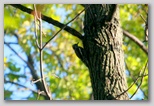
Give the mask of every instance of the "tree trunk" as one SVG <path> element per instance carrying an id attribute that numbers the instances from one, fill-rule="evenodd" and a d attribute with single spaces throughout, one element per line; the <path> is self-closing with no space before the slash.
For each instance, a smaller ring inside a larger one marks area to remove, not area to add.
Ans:
<path id="1" fill-rule="evenodd" d="M 82 42 L 83 42 L 83 48 L 79 47 L 73 47 L 77 49 L 75 51 L 77 55 L 86 65 L 89 69 L 92 86 L 93 92 L 94 100 L 127 100 L 129 99 L 128 95 L 126 91 L 127 89 L 127 85 L 125 73 L 124 62 L 124 55 L 122 49 L 122 31 L 120 26 L 119 17 L 119 9 L 117 5 L 111 4 L 113 5 L 100 4 L 98 5 L 95 4 L 91 5 L 84 5 L 85 7 L 89 6 L 89 8 L 85 11 L 84 26 L 84 38 Z M 77 52 L 78 49 L 80 53 Z"/>

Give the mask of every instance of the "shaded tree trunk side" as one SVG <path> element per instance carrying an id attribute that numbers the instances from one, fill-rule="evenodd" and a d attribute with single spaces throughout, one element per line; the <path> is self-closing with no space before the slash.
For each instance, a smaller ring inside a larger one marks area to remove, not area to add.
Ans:
<path id="1" fill-rule="evenodd" d="M 86 65 L 89 69 L 92 86 L 94 99 L 97 100 L 128 100 L 128 94 L 126 93 L 122 93 L 127 89 L 127 85 L 125 73 L 124 62 L 124 54 L 122 48 L 122 36 L 123 36 L 119 20 L 119 10 L 117 5 L 111 4 L 113 5 L 99 4 L 100 5 L 92 4 L 85 12 L 84 27 L 84 31 L 83 48 L 82 53 L 84 58 L 80 58 Z M 88 6 L 87 4 L 85 7 Z"/>

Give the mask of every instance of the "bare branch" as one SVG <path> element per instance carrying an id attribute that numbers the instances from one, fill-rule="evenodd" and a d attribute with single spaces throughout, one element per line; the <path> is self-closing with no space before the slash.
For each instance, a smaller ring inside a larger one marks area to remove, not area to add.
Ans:
<path id="1" fill-rule="evenodd" d="M 27 64 L 29 63 L 19 55 L 9 44 L 4 41 L 4 44 L 6 44 L 17 56 L 23 61 Z"/>
<path id="2" fill-rule="evenodd" d="M 137 82 L 139 78 L 139 76 L 135 81 L 135 82 L 130 85 L 128 89 L 123 92 L 119 95 L 118 95 L 114 98 L 117 98 L 124 94 L 125 93 L 130 89 L 131 89 L 132 86 L 137 83 Z"/>
<path id="3" fill-rule="evenodd" d="M 61 28 L 62 28 L 66 25 L 64 24 L 59 22 L 51 18 L 44 15 L 42 15 L 42 20 L 43 20 L 58 27 Z M 82 40 L 83 38 L 82 34 L 76 30 L 68 26 L 67 26 L 63 29 L 68 32 L 74 36 Z M 27 13 L 31 14 L 33 10 L 26 7 L 20 4 L 9 4 L 12 6 L 19 9 L 24 12 L 28 12 Z"/>
<path id="4" fill-rule="evenodd" d="M 59 22 L 55 20 L 44 15 L 42 15 L 42 19 L 47 22 L 52 24 L 62 29 L 63 27 L 64 29 L 64 30 L 68 32 L 74 36 L 75 36 L 82 40 L 83 38 L 83 37 L 79 32 L 72 28 L 68 26 L 65 27 L 65 24 Z M 148 55 L 148 50 L 140 40 L 128 32 L 124 30 L 123 31 L 124 35 L 128 37 L 133 40 L 136 44 L 140 46 L 143 51 Z M 30 9 L 19 4 L 11 4 L 12 6 L 17 8 L 21 10 L 30 14 L 31 14 L 33 10 Z M 81 6 L 86 6 L 84 4 Z"/>
<path id="5" fill-rule="evenodd" d="M 123 30 L 123 34 L 128 37 L 133 41 L 139 46 L 140 46 L 140 47 L 148 56 L 148 50 L 144 44 L 136 37 L 128 32 L 129 31 Z"/>
<path id="6" fill-rule="evenodd" d="M 44 92 L 45 92 L 49 100 L 52 100 L 52 97 L 47 87 L 47 84 L 45 80 L 43 69 L 43 55 L 42 42 L 42 20 L 40 16 L 39 18 L 37 12 L 36 14 L 37 11 L 34 3 L 34 11 L 35 11 L 34 15 L 35 13 L 34 18 L 34 19 L 36 23 L 36 18 L 39 22 L 39 31 L 40 35 L 39 33 L 40 37 L 39 36 L 40 40 L 40 44 L 41 45 L 37 46 L 41 48 L 38 48 L 40 52 L 40 71 L 42 82 L 44 88 Z M 34 31 L 36 31 L 35 33 L 36 35 L 37 30 Z"/>
<path id="7" fill-rule="evenodd" d="M 38 79 L 39 79 L 37 75 L 35 70 L 32 65 L 33 65 L 32 60 L 32 58 L 30 54 L 28 57 L 28 62 L 19 55 L 9 44 L 4 41 L 4 43 L 17 55 L 26 65 L 27 63 L 27 65 L 29 68 L 32 74 L 33 78 L 37 80 Z M 42 84 L 43 83 L 40 82 L 36 83 L 37 88 L 41 90 L 43 90 L 42 85 Z M 46 99 L 46 96 L 45 97 Z"/>
<path id="8" fill-rule="evenodd" d="M 38 43 L 37 30 L 37 24 L 36 26 L 37 22 L 36 24 L 36 19 L 38 19 L 37 12 L 36 11 L 36 7 L 34 5 L 34 12 L 35 10 L 34 15 L 35 13 L 34 18 L 34 29 L 35 37 L 36 41 L 35 39 L 37 47 L 40 49 L 40 47 Z"/>
<path id="9" fill-rule="evenodd" d="M 125 93 L 130 89 L 131 89 L 132 86 L 137 83 L 138 79 L 141 77 L 142 77 L 141 81 L 142 81 L 144 76 L 145 77 L 149 74 L 145 74 L 145 70 L 147 66 L 147 62 L 148 63 L 147 61 L 145 68 L 144 66 L 144 71 L 142 75 L 140 75 L 141 71 L 140 71 L 138 76 L 136 80 L 135 79 L 134 83 L 131 84 L 128 89 L 123 92 L 115 97 L 116 98 L 117 98 Z M 135 95 L 138 89 L 137 89 L 135 93 L 134 91 L 134 95 Z M 141 86 L 140 84 L 139 86 Z M 126 64 L 126 66 L 127 66 L 127 65 Z M 130 97 L 130 99 L 131 99 L 131 98 Z"/>
<path id="10" fill-rule="evenodd" d="M 144 17 L 142 17 L 144 16 L 140 14 L 140 16 L 144 21 L 146 24 L 146 21 Z"/>
<path id="11" fill-rule="evenodd" d="M 31 81 L 32 86 L 33 84 L 38 82 L 42 80 L 41 77 L 40 79 L 34 80 Z"/>
<path id="12" fill-rule="evenodd" d="M 133 95 L 130 97 L 130 99 L 134 96 L 141 86 L 143 81 L 144 76 L 146 68 L 148 64 L 148 61 L 147 61 L 145 66 L 143 72 L 142 76 L 141 81 Z"/>
<path id="13" fill-rule="evenodd" d="M 9 83 L 17 85 L 27 89 L 37 94 L 38 94 L 38 92 L 29 88 L 24 85 L 14 82 L 10 81 L 6 81 L 3 83 Z M 46 95 L 42 93 L 41 95 L 46 96 Z"/>
<path id="14" fill-rule="evenodd" d="M 19 44 L 16 42 L 4 42 L 4 44 Z"/>
<path id="15" fill-rule="evenodd" d="M 54 35 L 49 39 L 43 47 L 42 50 L 54 37 L 60 33 L 60 31 L 61 31 L 67 27 L 67 25 L 73 21 L 78 17 L 79 17 L 79 15 L 85 11 L 85 10 L 89 8 L 89 5 L 88 7 L 84 9 L 71 20 L 67 23 Z"/>

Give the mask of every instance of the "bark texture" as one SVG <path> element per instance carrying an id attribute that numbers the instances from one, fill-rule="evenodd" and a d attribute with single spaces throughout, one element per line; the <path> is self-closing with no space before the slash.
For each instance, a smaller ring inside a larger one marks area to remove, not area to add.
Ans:
<path id="1" fill-rule="evenodd" d="M 86 65 L 89 69 L 90 75 L 93 91 L 93 95 L 95 100 L 129 100 L 127 92 L 125 92 L 127 89 L 127 85 L 126 78 L 124 70 L 125 70 L 124 65 L 124 55 L 122 49 L 122 36 L 123 36 L 119 21 L 119 10 L 117 5 L 111 4 L 113 5 L 99 4 L 93 4 L 91 5 L 85 5 L 85 7 L 87 6 L 91 6 L 85 11 L 84 30 L 83 48 L 79 47 L 78 51 L 79 50 L 78 56 Z M 76 47 L 77 49 L 77 44 Z"/>

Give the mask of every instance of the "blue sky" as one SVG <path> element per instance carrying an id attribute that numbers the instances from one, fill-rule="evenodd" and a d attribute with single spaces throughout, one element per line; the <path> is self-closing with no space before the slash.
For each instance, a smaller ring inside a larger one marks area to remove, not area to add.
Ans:
<path id="1" fill-rule="evenodd" d="M 24 65 L 25 65 L 23 61 L 17 56 L 5 45 L 4 46 L 4 57 L 8 57 L 6 58 L 16 60 L 15 66 L 16 64 L 16 66 L 21 68 L 21 69 L 17 74 L 21 75 L 26 73 L 30 73 L 30 70 L 28 68 L 24 69 Z M 31 91 L 29 90 L 27 90 L 23 92 L 21 88 L 21 90 L 17 90 L 17 86 L 15 85 L 13 85 L 9 83 L 5 84 L 4 83 L 4 88 L 10 90 L 10 91 L 14 91 L 12 96 L 10 97 L 14 100 L 18 100 L 22 98 L 24 100 L 27 96 L 31 97 L 32 95 L 31 96 Z M 36 90 L 36 89 L 35 85 L 32 85 L 30 80 L 31 76 L 30 74 L 27 74 L 27 78 L 26 79 L 22 78 L 18 81 L 15 82 L 18 82 L 20 84 L 25 84 L 23 85 L 31 89 Z M 26 55 L 22 52 L 22 48 L 19 46 L 15 44 L 12 44 L 11 46 L 16 52 L 20 53 L 20 56 L 26 60 L 27 60 Z M 57 9 L 57 14 L 61 16 L 61 22 L 63 22 L 66 18 L 66 13 L 64 9 Z M 4 39 L 5 42 L 17 42 L 17 39 L 15 37 L 11 36 L 5 36 Z M 132 99 L 133 100 L 139 99 L 143 99 L 143 94 L 141 90 L 140 89 Z M 4 71 L 4 75 L 10 73 L 10 70 L 9 69 L 5 69 Z M 44 23 L 44 28 L 49 28 L 48 24 L 46 23 Z M 66 76 L 66 73 L 62 73 L 60 77 L 62 78 L 62 77 Z M 55 95 L 56 94 L 53 94 L 53 98 Z M 66 12 L 69 13 L 69 12 L 70 11 Z M 39 76 L 39 73 L 38 74 Z"/>

